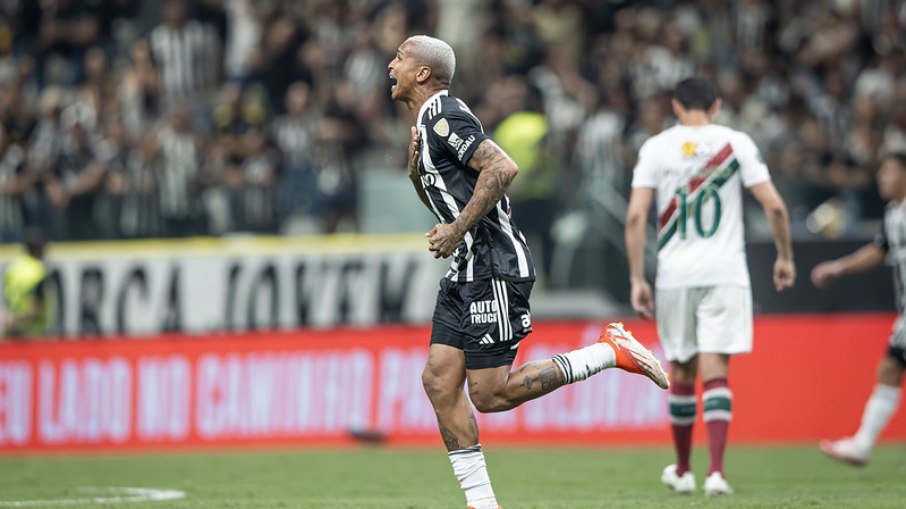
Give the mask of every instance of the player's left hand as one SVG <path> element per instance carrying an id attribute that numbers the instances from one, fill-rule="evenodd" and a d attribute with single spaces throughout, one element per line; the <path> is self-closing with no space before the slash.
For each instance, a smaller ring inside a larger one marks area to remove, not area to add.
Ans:
<path id="1" fill-rule="evenodd" d="M 417 128 L 412 125 L 410 129 L 411 133 L 411 140 L 408 149 L 408 155 L 409 159 L 408 164 L 408 170 L 410 175 L 417 175 L 418 171 L 418 164 L 420 157 L 420 139 Z"/>
<path id="2" fill-rule="evenodd" d="M 773 279 L 776 291 L 781 292 L 793 286 L 796 278 L 796 270 L 792 259 L 777 258 L 774 265 L 773 274 Z"/>
<path id="3" fill-rule="evenodd" d="M 448 258 L 462 242 L 464 237 L 464 233 L 460 233 L 452 224 L 437 224 L 430 231 L 425 234 L 429 242 L 429 251 L 434 252 L 434 258 Z"/>

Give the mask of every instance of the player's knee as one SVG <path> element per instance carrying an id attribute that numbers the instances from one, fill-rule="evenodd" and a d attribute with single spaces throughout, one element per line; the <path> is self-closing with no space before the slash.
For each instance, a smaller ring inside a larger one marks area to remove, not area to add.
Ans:
<path id="1" fill-rule="evenodd" d="M 456 388 L 451 388 L 446 378 L 435 372 L 428 367 L 422 373 L 422 385 L 430 401 L 435 405 L 443 403 L 454 396 Z M 460 386 L 459 390 L 462 390 Z"/>
<path id="2" fill-rule="evenodd" d="M 670 363 L 670 376 L 673 381 L 683 383 L 694 383 L 696 379 L 698 367 L 697 358 L 694 357 L 686 362 L 672 361 Z"/>
<path id="3" fill-rule="evenodd" d="M 492 413 L 505 411 L 513 408 L 514 406 L 510 400 L 501 395 L 488 393 L 488 394 L 478 393 L 480 394 L 471 394 L 470 397 L 475 408 L 481 413 Z"/>
<path id="4" fill-rule="evenodd" d="M 892 386 L 899 386 L 902 380 L 903 370 L 903 365 L 895 358 L 887 354 L 881 361 L 878 366 L 877 373 L 877 381 L 880 383 Z"/>

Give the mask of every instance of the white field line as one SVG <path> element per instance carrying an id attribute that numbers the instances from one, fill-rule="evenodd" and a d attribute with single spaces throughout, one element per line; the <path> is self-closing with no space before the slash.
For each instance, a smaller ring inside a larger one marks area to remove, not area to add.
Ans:
<path id="1" fill-rule="evenodd" d="M 135 503 L 141 502 L 173 500 L 181 499 L 186 496 L 185 492 L 177 490 L 147 488 L 111 487 L 109 488 L 85 488 L 86 490 L 109 493 L 106 495 L 101 495 L 83 498 L 69 498 L 38 500 L 6 501 L 0 499 L 0 507 L 27 507 L 47 505 L 108 504 Z"/>

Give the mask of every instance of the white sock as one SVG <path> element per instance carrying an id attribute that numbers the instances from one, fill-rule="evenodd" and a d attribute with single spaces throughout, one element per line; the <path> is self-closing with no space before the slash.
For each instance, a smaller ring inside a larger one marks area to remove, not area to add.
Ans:
<path id="1" fill-rule="evenodd" d="M 860 427 L 854 438 L 855 443 L 867 452 L 872 449 L 879 435 L 897 409 L 901 393 L 901 388 L 878 383 L 875 388 L 865 407 Z"/>
<path id="2" fill-rule="evenodd" d="M 555 355 L 552 359 L 558 366 L 564 375 L 567 384 L 569 384 L 583 380 L 607 368 L 613 367 L 617 364 L 615 354 L 611 346 L 605 343 L 595 343 L 588 346 L 562 354 Z"/>
<path id="3" fill-rule="evenodd" d="M 467 505 L 476 509 L 499 509 L 487 471 L 485 460 L 480 444 L 468 448 L 454 451 L 448 453 L 454 473 L 466 497 Z"/>

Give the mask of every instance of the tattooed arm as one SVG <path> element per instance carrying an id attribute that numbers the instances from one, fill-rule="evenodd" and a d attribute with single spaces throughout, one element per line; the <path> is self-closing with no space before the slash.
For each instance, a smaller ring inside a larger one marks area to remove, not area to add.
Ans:
<path id="1" fill-rule="evenodd" d="M 468 166 L 479 173 L 473 195 L 454 222 L 449 224 L 439 224 L 426 234 L 429 240 L 429 250 L 435 252 L 435 258 L 450 256 L 462 241 L 466 233 L 483 217 L 490 212 L 503 197 L 508 187 L 519 171 L 515 163 L 493 140 L 487 139 L 482 141 L 469 160 Z"/>

